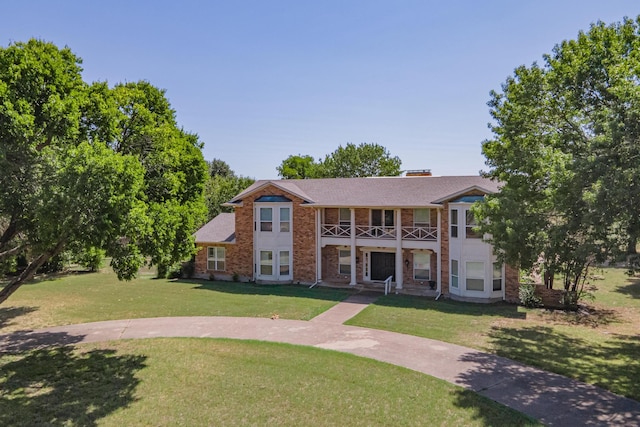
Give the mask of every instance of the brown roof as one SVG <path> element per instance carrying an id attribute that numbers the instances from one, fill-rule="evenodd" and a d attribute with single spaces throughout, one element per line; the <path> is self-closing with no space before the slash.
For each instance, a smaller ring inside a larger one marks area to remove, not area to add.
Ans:
<path id="1" fill-rule="evenodd" d="M 479 190 L 485 193 L 495 193 L 500 189 L 497 182 L 478 176 L 421 177 L 387 177 L 353 178 L 312 179 L 304 180 L 264 180 L 258 181 L 232 199 L 229 203 L 238 203 L 248 195 L 268 185 L 273 185 L 280 188 L 305 200 L 308 205 L 330 207 L 411 207 L 434 206 L 471 190 Z"/>
<path id="2" fill-rule="evenodd" d="M 195 242 L 221 243 L 235 243 L 235 213 L 221 213 L 206 224 L 195 233 Z"/>

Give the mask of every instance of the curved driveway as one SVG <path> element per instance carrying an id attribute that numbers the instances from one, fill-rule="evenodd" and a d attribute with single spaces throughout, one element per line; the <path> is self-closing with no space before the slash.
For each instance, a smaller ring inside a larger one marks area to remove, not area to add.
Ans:
<path id="1" fill-rule="evenodd" d="M 111 340 L 167 337 L 227 338 L 261 340 L 311 346 L 345 352 L 401 366 L 433 376 L 472 390 L 551 425 L 571 426 L 602 425 L 640 426 L 640 402 L 622 397 L 597 387 L 523 365 L 504 358 L 448 343 L 386 331 L 343 325 L 344 321 L 366 306 L 367 301 L 354 296 L 310 321 L 256 318 L 218 317 L 184 317 L 117 320 L 56 327 L 39 330 L 0 335 L 0 352 L 9 352 L 52 345 L 60 345 Z"/>

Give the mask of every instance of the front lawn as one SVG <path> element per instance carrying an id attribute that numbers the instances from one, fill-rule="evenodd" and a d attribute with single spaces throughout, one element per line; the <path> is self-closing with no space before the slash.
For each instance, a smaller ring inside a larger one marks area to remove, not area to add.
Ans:
<path id="1" fill-rule="evenodd" d="M 178 280 L 154 279 L 149 274 L 128 282 L 118 281 L 114 273 L 98 273 L 79 273 L 26 284 L 17 290 L 0 308 L 0 333 L 60 325 L 119 319 L 172 316 L 231 316 L 270 317 L 276 314 L 281 318 L 307 320 L 316 316 L 350 295 L 350 291 L 321 288 L 308 289 L 304 286 L 255 285 L 247 283 L 217 282 L 202 280 Z"/>
<path id="2" fill-rule="evenodd" d="M 482 305 L 393 295 L 380 299 L 351 320 L 347 324 L 405 333 L 449 342 L 479 349 L 606 388 L 618 394 L 640 401 L 640 337 L 637 332 L 640 321 L 640 279 L 626 276 L 623 269 L 611 269 L 594 272 L 605 279 L 592 281 L 597 288 L 595 301 L 589 303 L 588 309 L 573 313 L 540 309 L 529 309 L 503 304 Z"/>
<path id="3" fill-rule="evenodd" d="M 368 426 L 403 425 L 525 426 L 541 424 L 475 393 L 411 370 L 348 354 L 314 348 L 264 342 L 181 338 L 120 341 L 31 351 L 17 355 L 0 355 L 0 425 L 23 426 L 41 425 L 126 426 L 270 425 L 287 426 L 314 425 Z"/>

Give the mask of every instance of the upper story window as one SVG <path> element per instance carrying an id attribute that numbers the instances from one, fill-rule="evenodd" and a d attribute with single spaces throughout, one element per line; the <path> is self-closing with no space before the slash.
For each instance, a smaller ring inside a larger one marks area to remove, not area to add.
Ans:
<path id="1" fill-rule="evenodd" d="M 421 208 L 419 209 L 414 209 L 414 227 L 430 227 L 430 209 L 426 208 Z"/>
<path id="2" fill-rule="evenodd" d="M 349 208 L 339 208 L 339 224 L 342 225 L 350 225 L 351 221 L 351 213 Z"/>
<path id="3" fill-rule="evenodd" d="M 390 210 L 372 209 L 371 212 L 371 225 L 373 226 L 394 227 L 394 211 Z"/>
<path id="4" fill-rule="evenodd" d="M 453 239 L 458 237 L 458 209 L 451 209 L 450 212 L 450 229 L 451 227 L 450 235 Z"/>
<path id="5" fill-rule="evenodd" d="M 280 232 L 290 232 L 290 208 L 288 207 L 281 207 L 279 212 L 280 216 Z"/>
<path id="6" fill-rule="evenodd" d="M 267 232 L 271 232 L 273 229 L 273 211 L 271 207 L 260 207 L 260 231 Z"/>
<path id="7" fill-rule="evenodd" d="M 479 238 L 481 237 L 480 233 L 474 230 L 477 225 L 474 214 L 471 210 L 465 210 L 465 238 Z"/>

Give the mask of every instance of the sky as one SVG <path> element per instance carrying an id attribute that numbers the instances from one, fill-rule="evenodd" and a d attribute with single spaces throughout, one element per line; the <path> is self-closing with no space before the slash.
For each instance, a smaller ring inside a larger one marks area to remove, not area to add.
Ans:
<path id="1" fill-rule="evenodd" d="M 475 175 L 486 168 L 481 151 L 482 141 L 491 138 L 489 106 L 490 90 L 497 90 L 517 66 L 543 62 L 543 56 L 562 40 L 572 39 L 595 22 L 613 23 L 640 15 L 640 3 L 636 0 L 487 0 L 411 1 L 300 0 L 150 1 L 0 0 L 0 47 L 35 37 L 70 49 L 83 60 L 85 82 L 107 81 L 110 85 L 145 80 L 164 90 L 176 113 L 179 126 L 200 136 L 205 160 L 222 159 L 239 175 L 262 179 L 278 178 L 276 167 L 290 155 L 312 155 L 316 160 L 349 143 L 377 143 L 402 160 L 402 169 L 431 169 L 434 175 Z"/>

